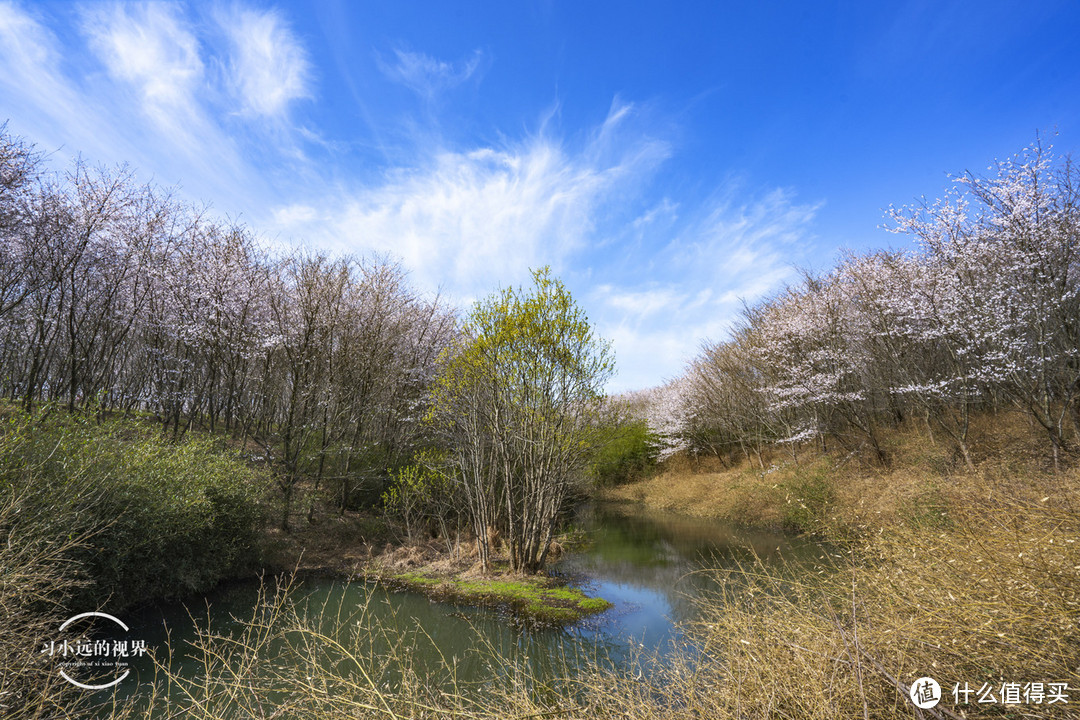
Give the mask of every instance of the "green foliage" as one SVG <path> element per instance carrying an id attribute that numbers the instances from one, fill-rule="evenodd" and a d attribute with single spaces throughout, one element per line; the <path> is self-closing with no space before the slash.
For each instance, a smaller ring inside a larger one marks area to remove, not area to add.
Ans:
<path id="1" fill-rule="evenodd" d="M 598 446 L 588 469 L 589 476 L 596 485 L 601 486 L 619 485 L 643 479 L 649 476 L 656 466 L 658 446 L 655 436 L 650 432 L 647 422 L 640 420 L 631 420 L 622 422 L 614 422 L 601 426 L 598 441 Z"/>
<path id="2" fill-rule="evenodd" d="M 404 466 L 391 474 L 391 480 L 387 489 L 382 495 L 383 504 L 390 515 L 404 524 L 409 540 L 414 540 L 426 530 L 439 528 L 446 536 L 448 527 L 456 524 L 457 514 L 454 508 L 452 478 L 434 468 L 445 465 L 434 453 L 418 453 L 413 464 Z"/>
<path id="3" fill-rule="evenodd" d="M 476 304 L 467 318 L 463 331 L 466 341 L 444 357 L 443 371 L 437 383 L 436 400 L 446 403 L 462 393 L 472 394 L 481 386 L 500 394 L 507 403 L 506 408 L 524 412 L 528 416 L 523 421 L 551 422 L 557 419 L 554 415 L 571 402 L 585 402 L 601 398 L 601 385 L 615 369 L 609 345 L 595 336 L 583 310 L 575 304 L 568 290 L 544 268 L 533 272 L 535 288 L 529 293 L 509 287 Z"/>
<path id="4" fill-rule="evenodd" d="M 489 565 L 488 529 L 496 528 L 508 539 L 513 570 L 533 573 L 542 567 L 560 509 L 571 487 L 580 480 L 597 441 L 597 417 L 603 396 L 603 384 L 614 370 L 610 345 L 595 335 L 583 310 L 574 301 L 567 289 L 546 268 L 534 272 L 531 289 L 505 289 L 476 304 L 467 318 L 459 342 L 444 354 L 433 392 L 430 425 L 450 450 L 449 459 L 462 483 L 462 503 L 479 538 L 480 563 Z"/>
<path id="5" fill-rule="evenodd" d="M 206 438 L 192 438 L 174 445 L 142 426 L 128 422 L 109 422 L 99 425 L 85 419 L 41 414 L 9 418 L 3 425 L 0 447 L 0 490 L 8 497 L 20 497 L 24 527 L 42 539 L 88 538 L 72 555 L 89 585 L 76 601 L 97 603 L 108 598 L 113 609 L 153 599 L 206 591 L 219 581 L 242 570 L 256 559 L 265 481 L 238 456 Z"/>

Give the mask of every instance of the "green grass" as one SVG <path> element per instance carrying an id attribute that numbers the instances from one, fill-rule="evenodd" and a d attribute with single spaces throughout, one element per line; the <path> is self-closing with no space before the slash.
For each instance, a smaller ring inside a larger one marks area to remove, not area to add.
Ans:
<path id="1" fill-rule="evenodd" d="M 599 597 L 588 597 L 578 588 L 558 584 L 554 579 L 544 576 L 504 576 L 478 579 L 438 575 L 415 571 L 390 575 L 380 578 L 392 585 L 422 593 L 440 600 L 475 605 L 508 608 L 523 620 L 546 625 L 565 625 L 573 623 L 589 615 L 601 612 L 611 607 L 611 603 Z"/>

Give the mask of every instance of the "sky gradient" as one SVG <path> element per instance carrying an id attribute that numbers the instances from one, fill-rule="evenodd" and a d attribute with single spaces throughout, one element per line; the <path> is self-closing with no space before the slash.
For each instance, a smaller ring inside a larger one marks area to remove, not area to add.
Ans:
<path id="1" fill-rule="evenodd" d="M 1080 4 L 1075 2 L 739 3 L 360 3 L 14 3 L 0 0 L 0 122 L 49 153 L 52 166 L 62 169 L 77 152 L 101 165 L 128 162 L 143 180 L 179 187 L 182 195 L 247 224 L 274 244 L 398 258 L 425 293 L 440 291 L 462 306 L 499 288 L 528 281 L 528 268 L 550 264 L 615 348 L 619 372 L 610 390 L 652 386 L 677 375 L 705 338 L 721 339 L 741 308 L 797 279 L 799 267 L 827 271 L 844 250 L 908 246 L 909 240 L 882 230 L 883 209 L 941 195 L 949 173 L 978 172 L 1042 136 L 1062 153 L 1080 147 Z"/>

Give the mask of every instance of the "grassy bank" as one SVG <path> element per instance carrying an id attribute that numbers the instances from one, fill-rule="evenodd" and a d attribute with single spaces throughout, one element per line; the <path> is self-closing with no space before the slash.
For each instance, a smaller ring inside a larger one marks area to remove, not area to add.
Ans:
<path id="1" fill-rule="evenodd" d="M 1051 462 L 1041 450 L 1040 430 L 1020 416 L 983 416 L 973 420 L 971 433 L 980 449 L 974 472 L 966 469 L 952 444 L 942 442 L 919 423 L 885 434 L 881 443 L 890 463 L 885 466 L 869 461 L 866 455 L 844 449 L 803 447 L 793 456 L 788 449 L 774 448 L 732 464 L 710 456 L 694 458 L 675 456 L 647 480 L 601 489 L 601 497 L 689 515 L 716 518 L 748 526 L 781 528 L 793 532 L 810 532 L 834 541 L 862 537 L 890 528 L 949 525 L 951 512 L 996 507 L 1000 501 L 1041 501 L 1045 496 L 1050 507 L 1073 506 L 1076 501 L 1076 469 L 1054 475 Z"/>
<path id="2" fill-rule="evenodd" d="M 519 622 L 532 626 L 565 626 L 612 607 L 608 601 L 598 597 L 591 597 L 562 579 L 543 574 L 525 575 L 511 572 L 507 559 L 498 557 L 498 545 L 495 565 L 486 572 L 482 572 L 473 548 L 469 551 L 460 545 L 448 548 L 445 543 L 430 541 L 389 547 L 358 568 L 358 574 L 383 583 L 392 588 L 417 592 L 438 601 L 497 608 L 506 611 Z"/>
<path id="3" fill-rule="evenodd" d="M 517 617 L 531 624 L 559 626 L 573 623 L 589 615 L 601 612 L 611 607 L 611 603 L 602 598 L 586 596 L 580 589 L 562 584 L 547 576 L 522 576 L 496 570 L 495 577 L 471 577 L 461 574 L 443 574 L 421 571 L 376 575 L 378 579 L 393 587 L 422 593 L 432 598 L 448 602 L 508 609 Z"/>

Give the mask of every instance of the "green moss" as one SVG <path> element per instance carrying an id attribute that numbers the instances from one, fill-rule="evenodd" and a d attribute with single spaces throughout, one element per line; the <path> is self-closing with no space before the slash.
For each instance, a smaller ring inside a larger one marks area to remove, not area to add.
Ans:
<path id="1" fill-rule="evenodd" d="M 506 607 L 524 619 L 551 625 L 566 625 L 613 606 L 602 598 L 589 598 L 580 589 L 559 584 L 551 578 L 543 576 L 506 576 L 494 578 L 474 579 L 428 574 L 420 570 L 387 576 L 382 579 L 394 585 L 422 593 L 440 600 L 484 606 Z"/>
<path id="2" fill-rule="evenodd" d="M 438 578 L 427 576 L 421 573 L 415 572 L 409 572 L 393 576 L 397 581 L 411 585 L 433 586 L 438 586 L 442 583 Z"/>
<path id="3" fill-rule="evenodd" d="M 597 597 L 598 598 L 588 598 L 578 603 L 578 607 L 582 610 L 588 613 L 597 613 L 609 608 L 613 605 L 605 599 Z"/>

